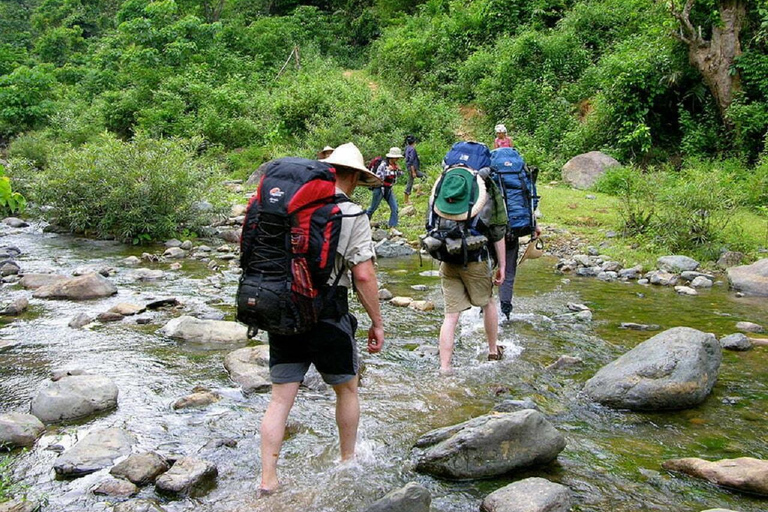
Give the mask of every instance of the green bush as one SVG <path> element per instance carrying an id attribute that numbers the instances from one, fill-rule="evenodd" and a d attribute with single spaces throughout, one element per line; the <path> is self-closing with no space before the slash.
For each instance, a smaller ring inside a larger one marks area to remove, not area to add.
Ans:
<path id="1" fill-rule="evenodd" d="M 174 235 L 185 229 L 194 231 L 204 221 L 194 207 L 194 202 L 210 197 L 211 179 L 217 175 L 213 168 L 206 167 L 195 158 L 196 143 L 173 140 L 154 140 L 140 134 L 131 142 L 124 142 L 105 134 L 94 141 L 54 158 L 37 184 L 36 199 L 52 208 L 48 214 L 59 223 L 75 232 L 87 232 L 103 237 L 115 237 L 123 241 L 139 241 L 163 239 Z"/>
<path id="2" fill-rule="evenodd" d="M 656 215 L 658 189 L 661 185 L 662 181 L 657 173 L 652 172 L 644 173 L 632 167 L 618 167 L 609 169 L 598 180 L 594 187 L 596 191 L 611 194 L 617 196 L 619 200 L 619 214 L 622 220 L 622 229 L 625 235 L 633 236 L 643 234 L 651 227 Z"/>
<path id="3" fill-rule="evenodd" d="M 13 190 L 10 178 L 5 175 L 5 169 L 3 165 L 0 165 L 0 215 L 5 216 L 18 213 L 23 212 L 26 207 L 26 200 L 24 196 L 18 192 Z"/>
<path id="4" fill-rule="evenodd" d="M 36 127 L 53 111 L 54 104 L 51 98 L 55 83 L 50 67 L 46 66 L 36 66 L 32 68 L 21 66 L 15 69 L 8 75 L 0 76 L 0 138 L 14 135 Z"/>

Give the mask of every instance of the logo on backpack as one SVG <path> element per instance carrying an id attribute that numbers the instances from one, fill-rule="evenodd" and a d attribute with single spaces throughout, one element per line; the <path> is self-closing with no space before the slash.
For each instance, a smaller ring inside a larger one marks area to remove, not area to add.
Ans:
<path id="1" fill-rule="evenodd" d="M 332 286 L 327 284 L 334 267 L 343 215 L 339 203 L 350 200 L 345 196 L 336 194 L 334 169 L 326 163 L 298 158 L 282 158 L 268 163 L 256 193 L 249 202 L 241 236 L 241 266 L 243 271 L 237 291 L 237 319 L 255 329 L 277 334 L 289 335 L 308 331 L 317 321 L 321 311 L 333 297 L 341 272 Z"/>
<path id="2" fill-rule="evenodd" d="M 535 231 L 536 225 L 535 210 L 538 205 L 539 197 L 536 190 L 537 169 L 528 167 L 519 153 L 514 148 L 497 148 L 491 154 L 491 176 L 504 196 L 507 209 L 509 233 L 517 237 L 529 235 Z"/>

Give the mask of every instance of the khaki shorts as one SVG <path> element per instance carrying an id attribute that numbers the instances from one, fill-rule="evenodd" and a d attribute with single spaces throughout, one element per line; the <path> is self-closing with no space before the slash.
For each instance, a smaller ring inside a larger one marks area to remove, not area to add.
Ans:
<path id="1" fill-rule="evenodd" d="M 472 306 L 484 307 L 489 303 L 493 292 L 493 285 L 492 281 L 493 271 L 488 261 L 481 262 L 469 262 L 465 271 L 464 265 L 442 262 L 440 266 L 440 273 L 445 305 L 445 313 L 457 313 L 468 309 Z"/>

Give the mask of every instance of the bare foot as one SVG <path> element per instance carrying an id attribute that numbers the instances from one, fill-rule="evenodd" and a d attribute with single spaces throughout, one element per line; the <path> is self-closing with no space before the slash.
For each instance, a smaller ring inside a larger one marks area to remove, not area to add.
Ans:
<path id="1" fill-rule="evenodd" d="M 260 498 L 269 496 L 275 493 L 278 489 L 278 487 L 270 488 L 261 487 L 257 490 L 256 494 L 256 498 Z"/>

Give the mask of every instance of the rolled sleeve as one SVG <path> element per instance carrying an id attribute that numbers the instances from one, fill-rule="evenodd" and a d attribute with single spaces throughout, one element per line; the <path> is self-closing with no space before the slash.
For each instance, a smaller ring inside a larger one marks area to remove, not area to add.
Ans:
<path id="1" fill-rule="evenodd" d="M 343 255 L 345 267 L 349 269 L 361 263 L 371 259 L 375 260 L 375 256 L 374 243 L 372 242 L 370 224 L 366 215 L 359 215 L 352 218 L 353 223 L 349 238 L 349 242 Z"/>

